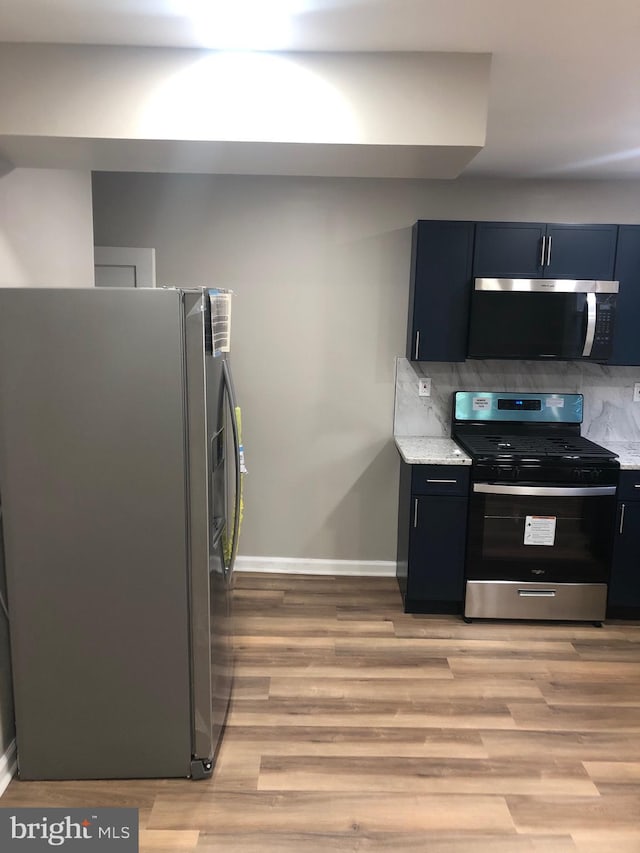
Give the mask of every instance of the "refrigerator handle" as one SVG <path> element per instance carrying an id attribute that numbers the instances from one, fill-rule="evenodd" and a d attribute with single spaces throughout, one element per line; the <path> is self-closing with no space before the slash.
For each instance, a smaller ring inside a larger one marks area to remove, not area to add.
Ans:
<path id="1" fill-rule="evenodd" d="M 238 425 L 236 415 L 236 403 L 233 382 L 226 357 L 223 361 L 223 371 L 230 411 L 235 460 L 235 500 L 231 554 L 227 571 L 232 574 L 237 554 L 241 506 L 241 478 L 240 455 L 240 445 Z"/>
<path id="2" fill-rule="evenodd" d="M 9 616 L 8 607 L 4 595 L 2 591 L 0 591 L 0 606 L 8 622 L 10 621 Z M 0 500 L 0 536 L 4 537 L 3 536 L 2 523 L 3 516 L 2 509 L 1 497 Z M 0 548 L 0 561 L 4 561 L 4 554 Z"/>

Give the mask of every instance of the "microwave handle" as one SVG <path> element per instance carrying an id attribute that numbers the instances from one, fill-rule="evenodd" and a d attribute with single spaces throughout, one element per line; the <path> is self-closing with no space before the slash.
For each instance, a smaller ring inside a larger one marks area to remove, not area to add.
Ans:
<path id="1" fill-rule="evenodd" d="M 592 351 L 596 329 L 597 313 L 597 309 L 596 294 L 592 292 L 586 294 L 587 324 L 582 357 L 589 357 Z"/>

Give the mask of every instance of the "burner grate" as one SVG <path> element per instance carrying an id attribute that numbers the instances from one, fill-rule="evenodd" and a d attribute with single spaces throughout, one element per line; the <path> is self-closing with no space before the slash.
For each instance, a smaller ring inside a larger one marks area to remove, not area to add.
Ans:
<path id="1" fill-rule="evenodd" d="M 531 435 L 527 436 L 504 434 L 506 435 L 465 436 L 460 438 L 470 453 L 474 455 L 517 458 L 524 456 L 547 457 L 569 457 L 573 458 L 598 457 L 607 458 L 613 454 L 582 436 L 549 436 Z"/>

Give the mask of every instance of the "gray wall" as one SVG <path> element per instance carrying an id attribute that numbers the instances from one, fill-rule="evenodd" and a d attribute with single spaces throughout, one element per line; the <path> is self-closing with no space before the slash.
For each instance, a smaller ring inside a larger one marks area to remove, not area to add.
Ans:
<path id="1" fill-rule="evenodd" d="M 394 357 L 404 354 L 409 274 L 410 226 L 417 218 L 489 219 L 580 222 L 640 222 L 640 182 L 435 181 L 359 180 L 100 173 L 94 176 L 94 226 L 97 245 L 155 246 L 158 284 L 214 284 L 233 288 L 236 293 L 233 311 L 233 366 L 243 411 L 244 441 L 250 473 L 246 480 L 245 515 L 240 550 L 243 555 L 369 560 L 394 560 L 398 459 L 392 440 Z"/>
<path id="2" fill-rule="evenodd" d="M 81 287 L 92 286 L 94 282 L 92 224 L 91 176 L 88 171 L 16 168 L 0 177 L 0 286 L 36 286 Z"/>

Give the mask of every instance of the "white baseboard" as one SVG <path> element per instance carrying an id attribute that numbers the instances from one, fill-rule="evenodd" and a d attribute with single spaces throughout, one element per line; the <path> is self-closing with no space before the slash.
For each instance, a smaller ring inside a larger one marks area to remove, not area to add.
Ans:
<path id="1" fill-rule="evenodd" d="M 395 577 L 396 573 L 396 561 L 370 561 L 314 559 L 274 557 L 261 557 L 239 556 L 236 562 L 235 569 L 240 572 L 255 572 L 313 575 L 352 576 Z"/>
<path id="2" fill-rule="evenodd" d="M 0 796 L 2 795 L 11 781 L 15 774 L 17 769 L 17 763 L 16 742 L 14 738 L 0 757 Z"/>

